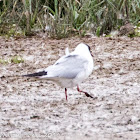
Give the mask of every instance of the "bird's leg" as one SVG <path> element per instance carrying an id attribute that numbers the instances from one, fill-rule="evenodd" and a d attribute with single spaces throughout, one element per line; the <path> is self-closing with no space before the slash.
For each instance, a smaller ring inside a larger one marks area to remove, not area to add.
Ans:
<path id="1" fill-rule="evenodd" d="M 66 99 L 67 101 L 67 88 L 65 88 L 65 93 Z"/>
<path id="2" fill-rule="evenodd" d="M 86 92 L 79 89 L 79 86 L 77 84 L 77 88 L 78 92 L 86 93 L 84 94 L 88 97 L 94 98 Z"/>

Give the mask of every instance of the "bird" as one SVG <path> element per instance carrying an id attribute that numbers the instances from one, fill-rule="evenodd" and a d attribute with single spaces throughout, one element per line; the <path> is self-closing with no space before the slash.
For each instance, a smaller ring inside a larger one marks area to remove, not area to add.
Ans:
<path id="1" fill-rule="evenodd" d="M 74 51 L 70 53 L 68 48 L 66 48 L 65 53 L 65 55 L 59 58 L 54 64 L 49 66 L 45 69 L 41 71 L 25 75 L 23 75 L 21 76 L 28 77 L 34 77 L 40 79 L 45 79 L 54 82 L 63 88 L 65 88 L 65 95 L 67 101 L 67 88 L 71 88 L 77 86 L 77 91 L 83 93 L 88 97 L 92 98 L 94 97 L 84 91 L 80 90 L 79 85 L 81 83 L 88 78 L 91 73 L 92 73 L 94 65 L 93 58 L 93 57 L 90 46 L 86 44 L 82 43 L 81 43 L 79 44 L 78 44 Z"/>

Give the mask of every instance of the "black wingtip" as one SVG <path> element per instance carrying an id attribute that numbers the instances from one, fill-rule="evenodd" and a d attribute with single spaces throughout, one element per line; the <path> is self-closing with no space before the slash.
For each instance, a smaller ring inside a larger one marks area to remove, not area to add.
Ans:
<path id="1" fill-rule="evenodd" d="M 40 71 L 42 72 L 37 72 L 32 74 L 22 75 L 22 77 L 38 77 L 42 76 L 47 75 L 47 72 L 45 71 Z"/>

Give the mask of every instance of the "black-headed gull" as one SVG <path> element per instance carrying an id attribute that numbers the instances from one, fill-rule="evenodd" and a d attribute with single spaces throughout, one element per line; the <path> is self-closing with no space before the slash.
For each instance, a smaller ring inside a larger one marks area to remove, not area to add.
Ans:
<path id="1" fill-rule="evenodd" d="M 42 79 L 46 79 L 52 81 L 65 88 L 65 93 L 66 99 L 67 101 L 67 88 L 71 88 L 72 87 L 77 86 L 77 90 L 80 92 L 85 93 L 86 96 L 89 97 L 94 98 L 86 92 L 81 90 L 80 90 L 78 85 L 86 79 L 87 79 L 90 74 L 92 73 L 93 69 L 93 59 L 90 51 L 90 47 L 87 45 L 83 43 L 80 43 L 75 49 L 73 52 L 69 53 L 68 47 L 65 52 L 66 54 L 56 61 L 55 64 L 48 67 L 42 71 L 31 74 L 24 75 L 22 76 L 30 77 L 34 77 Z"/>

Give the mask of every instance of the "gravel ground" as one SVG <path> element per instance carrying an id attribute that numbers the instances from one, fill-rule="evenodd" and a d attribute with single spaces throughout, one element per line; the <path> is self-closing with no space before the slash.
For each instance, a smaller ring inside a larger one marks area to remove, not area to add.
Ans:
<path id="1" fill-rule="evenodd" d="M 129 38 L 125 37 L 117 38 L 99 38 L 95 37 L 75 38 L 70 38 L 58 40 L 38 37 L 29 38 L 24 38 L 16 39 L 12 38 L 6 39 L 0 36 L 0 58 L 8 61 L 11 57 L 19 55 L 24 59 L 24 63 L 14 64 L 15 63 L 0 64 L 0 138 L 15 139 L 57 139 L 65 139 L 70 140 L 74 138 L 78 140 L 85 139 L 83 140 L 89 139 L 104 140 L 111 139 L 116 140 L 121 139 L 132 140 L 140 139 L 140 38 Z M 35 79 L 22 78 L 21 75 L 38 71 L 54 63 L 60 56 L 64 55 L 64 51 L 66 47 L 69 47 L 70 51 L 73 51 L 76 45 L 81 42 L 87 43 L 91 48 L 93 53 L 93 57 L 95 65 L 94 70 L 90 77 L 80 85 L 80 88 L 86 91 L 93 96 L 98 98 L 93 100 L 93 99 L 86 97 L 83 93 L 79 94 L 75 87 L 72 89 L 68 89 L 68 101 L 65 100 L 64 90 L 55 84 L 45 80 L 39 81 L 33 80 Z"/>

